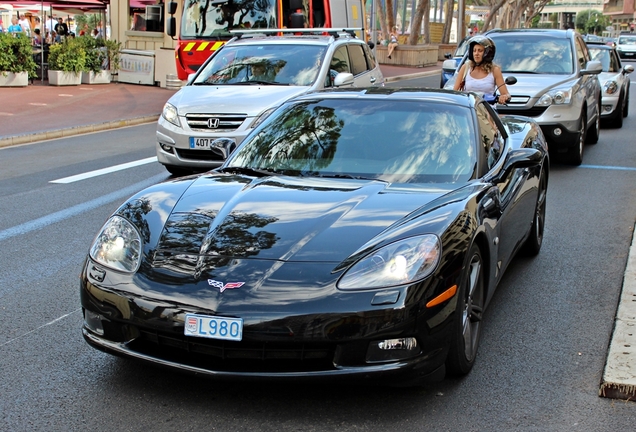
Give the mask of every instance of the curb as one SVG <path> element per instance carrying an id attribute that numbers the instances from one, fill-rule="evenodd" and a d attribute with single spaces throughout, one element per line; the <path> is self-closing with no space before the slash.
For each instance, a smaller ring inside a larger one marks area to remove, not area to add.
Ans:
<path id="1" fill-rule="evenodd" d="M 154 122 L 158 120 L 160 114 L 154 114 L 154 115 L 138 117 L 130 119 L 115 120 L 107 122 L 91 124 L 82 126 L 76 126 L 54 130 L 0 138 L 0 148 L 46 140 L 55 139 L 88 133 L 120 128 L 130 126 Z"/>
<path id="2" fill-rule="evenodd" d="M 614 329 L 610 343 L 604 372 L 598 396 L 617 399 L 636 400 L 636 394 L 636 234 L 635 228 L 624 275 L 622 291 L 617 310 Z"/>

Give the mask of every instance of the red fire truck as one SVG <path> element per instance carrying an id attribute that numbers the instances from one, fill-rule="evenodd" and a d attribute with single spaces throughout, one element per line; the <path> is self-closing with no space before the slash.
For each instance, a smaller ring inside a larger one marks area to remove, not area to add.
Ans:
<path id="1" fill-rule="evenodd" d="M 229 30 L 269 28 L 364 28 L 366 24 L 363 0 L 184 0 L 180 17 L 176 15 L 178 7 L 177 2 L 169 2 L 167 6 L 168 17 L 166 29 L 169 36 L 176 37 L 176 20 L 180 19 L 180 30 L 175 54 L 177 74 L 180 80 L 185 80 L 200 67 L 211 54 L 233 37 Z"/>

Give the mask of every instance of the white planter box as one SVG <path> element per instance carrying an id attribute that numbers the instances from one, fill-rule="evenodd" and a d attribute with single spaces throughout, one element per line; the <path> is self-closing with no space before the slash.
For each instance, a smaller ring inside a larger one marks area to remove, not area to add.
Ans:
<path id="1" fill-rule="evenodd" d="M 110 71 L 104 70 L 96 74 L 93 72 L 82 72 L 82 76 L 81 81 L 82 84 L 107 84 L 111 82 L 110 75 Z"/>
<path id="2" fill-rule="evenodd" d="M 0 87 L 21 87 L 28 86 L 28 72 L 23 72 L 18 73 L 4 72 L 0 71 Z"/>
<path id="3" fill-rule="evenodd" d="M 48 75 L 49 85 L 62 86 L 77 85 L 81 85 L 81 72 L 73 73 L 75 72 L 67 72 L 51 70 L 48 70 Z"/>

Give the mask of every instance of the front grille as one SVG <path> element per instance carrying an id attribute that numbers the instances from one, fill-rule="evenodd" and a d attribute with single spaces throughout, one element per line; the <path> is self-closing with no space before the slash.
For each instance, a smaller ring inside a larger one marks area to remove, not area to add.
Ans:
<path id="1" fill-rule="evenodd" d="M 222 162 L 225 160 L 221 154 L 211 150 L 195 150 L 181 149 L 175 148 L 177 154 L 179 158 L 185 160 L 187 159 L 199 161 L 215 161 Z"/>
<path id="2" fill-rule="evenodd" d="M 278 342 L 274 343 L 263 342 L 229 341 L 181 336 L 156 333 L 140 330 L 140 336 L 129 346 L 133 349 L 163 359 L 209 370 L 247 372 L 300 372 L 334 370 L 333 361 L 335 349 L 335 345 Z"/>
<path id="3" fill-rule="evenodd" d="M 186 114 L 186 120 L 189 126 L 193 131 L 206 132 L 217 132 L 221 133 L 234 131 L 240 127 L 247 117 L 247 114 Z M 209 120 L 219 119 L 218 126 L 214 128 L 209 127 Z"/>
<path id="4" fill-rule="evenodd" d="M 498 105 L 497 110 L 499 114 L 508 114 L 524 116 L 531 117 L 538 117 L 542 115 L 546 111 L 547 107 L 532 107 L 528 109 L 522 109 L 514 108 L 507 106 Z"/>

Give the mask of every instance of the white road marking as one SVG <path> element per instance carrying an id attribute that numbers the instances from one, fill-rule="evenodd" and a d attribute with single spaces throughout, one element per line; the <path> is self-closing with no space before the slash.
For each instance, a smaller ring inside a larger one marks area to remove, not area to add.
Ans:
<path id="1" fill-rule="evenodd" d="M 1 344 L 0 343 L 0 348 L 6 345 L 31 334 L 43 328 L 51 325 L 55 323 L 76 313 L 82 309 L 78 307 L 78 309 L 66 314 L 36 328 L 20 335 Z"/>
<path id="2" fill-rule="evenodd" d="M 152 157 L 127 163 L 105 168 L 84 173 L 51 181 L 49 183 L 66 184 L 83 180 L 90 178 L 99 176 L 107 174 L 118 171 L 124 170 L 129 168 L 151 163 L 156 162 L 157 160 L 156 156 Z"/>

